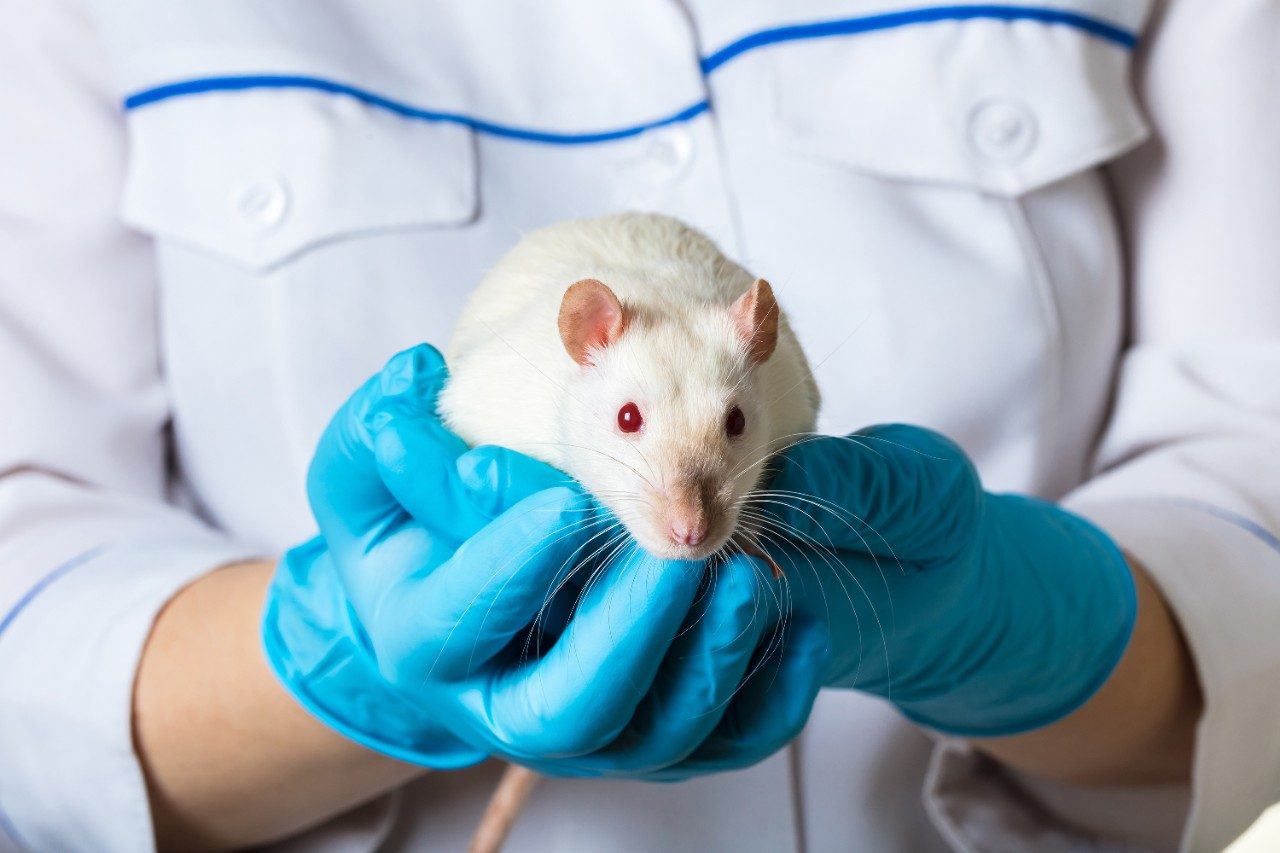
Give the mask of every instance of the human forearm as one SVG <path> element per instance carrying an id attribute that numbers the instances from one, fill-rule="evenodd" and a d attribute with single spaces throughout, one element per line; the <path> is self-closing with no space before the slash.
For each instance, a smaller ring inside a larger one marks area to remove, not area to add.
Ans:
<path id="1" fill-rule="evenodd" d="M 269 562 L 255 562 L 226 567 L 201 578 L 174 597 L 157 620 L 142 657 L 134 695 L 135 746 L 144 768 L 158 843 L 161 849 L 225 849 L 287 836 L 405 782 L 422 770 L 376 754 L 333 732 L 310 715 L 279 685 L 262 656 L 259 626 L 263 597 L 274 567 Z"/>
<path id="2" fill-rule="evenodd" d="M 1082 707 L 1054 724 L 1024 734 L 974 741 L 979 748 L 1011 766 L 1040 777 L 1084 785 L 1131 785 L 1182 782 L 1189 777 L 1194 744 L 1194 733 L 1202 703 L 1195 668 L 1173 615 L 1144 571 L 1130 559 L 1138 595 L 1138 617 L 1127 651 L 1102 688 Z"/>

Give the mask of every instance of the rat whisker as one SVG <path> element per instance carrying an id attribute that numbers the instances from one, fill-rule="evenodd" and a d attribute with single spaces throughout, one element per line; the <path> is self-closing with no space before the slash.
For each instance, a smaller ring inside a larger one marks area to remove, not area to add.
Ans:
<path id="1" fill-rule="evenodd" d="M 769 401 L 771 405 L 776 403 L 801 385 L 807 382 L 817 384 L 816 371 L 830 359 L 853 338 L 872 315 L 869 311 L 850 331 L 844 338 L 822 358 L 817 363 L 803 363 L 802 365 L 806 371 L 806 375 L 789 386 L 779 393 L 774 395 Z"/>
<path id="2" fill-rule="evenodd" d="M 629 537 L 622 537 L 616 546 L 606 557 L 602 563 L 599 571 L 593 574 L 580 592 L 571 614 L 571 620 L 577 612 L 578 608 L 608 571 L 612 569 L 619 558 L 631 543 Z M 610 637 L 614 636 L 611 616 L 608 624 Z M 628 579 L 629 583 L 633 585 L 635 580 L 635 573 L 632 573 Z M 585 668 L 582 668 L 583 675 L 586 675 Z"/>
<path id="3" fill-rule="evenodd" d="M 869 553 L 875 553 L 862 534 L 861 528 L 868 530 L 883 544 L 898 565 L 899 569 L 905 570 L 892 545 L 888 540 L 876 527 L 854 512 L 827 499 L 790 490 L 760 490 L 754 494 L 759 495 L 793 498 L 831 514 L 851 532 L 857 535 Z M 817 524 L 817 520 L 810 517 Z"/>
<path id="4" fill-rule="evenodd" d="M 776 455 L 774 451 L 770 450 L 766 450 L 762 455 L 753 458 L 747 463 L 741 466 L 732 474 L 727 479 L 731 482 L 735 481 L 750 471 L 757 466 Z M 756 475 L 759 476 L 759 471 Z"/>
<path id="5" fill-rule="evenodd" d="M 562 413 L 565 423 L 574 425 L 603 433 L 611 438 L 615 438 L 614 427 L 606 425 L 595 419 L 585 420 Z M 649 470 L 651 477 L 660 478 L 660 474 L 655 468 L 644 448 L 638 445 L 631 445 L 630 448 L 636 452 Z M 648 478 L 642 478 L 651 483 Z"/>
<path id="6" fill-rule="evenodd" d="M 477 591 L 465 610 L 469 610 L 484 593 L 492 582 L 518 559 L 529 559 L 536 556 L 577 527 L 590 523 L 590 519 L 583 518 L 559 528 L 554 535 L 543 540 L 533 552 L 526 554 L 518 551 L 494 568 L 489 577 Z M 461 620 L 453 625 L 441 643 L 440 648 L 424 678 L 429 680 L 445 649 L 461 623 Z M 507 577 L 494 595 L 479 626 L 482 628 L 498 598 L 516 574 L 508 572 Z M 529 507 L 521 516 L 533 511 L 537 507 Z M 473 657 L 469 660 L 468 669 L 474 662 Z M 474 656 L 474 645 L 471 656 Z"/>
<path id="7" fill-rule="evenodd" d="M 827 621 L 831 622 L 830 600 L 826 594 L 825 585 L 822 584 L 818 569 L 809 553 L 802 553 L 806 566 L 813 576 L 822 601 Z M 854 604 L 850 593 L 841 580 L 842 590 L 850 606 L 850 611 L 854 618 L 856 635 L 859 648 L 858 663 L 855 667 L 855 673 L 860 669 L 863 649 L 861 618 Z M 766 529 L 759 529 L 754 533 L 767 543 L 780 544 Z M 803 576 L 795 578 L 798 582 L 803 580 Z M 824 556 L 824 561 L 828 559 Z"/>
<path id="8" fill-rule="evenodd" d="M 580 591 L 566 619 L 566 626 L 571 624 L 585 592 L 607 568 L 610 557 L 596 566 L 597 555 L 612 548 L 617 543 L 626 541 L 626 535 L 614 532 L 586 558 L 578 561 L 573 569 L 560 584 L 560 589 L 575 574 L 584 567 L 590 567 L 591 569 L 582 591 Z M 580 670 L 584 669 L 576 648 L 572 648 L 568 651 L 578 663 Z M 549 603 L 555 596 L 548 596 L 544 601 Z M 540 644 L 537 651 L 541 654 Z"/>
<path id="9" fill-rule="evenodd" d="M 535 616 L 534 625 L 539 624 L 544 614 L 545 609 L 577 570 L 594 559 L 601 549 L 606 548 L 621 525 L 617 520 L 604 525 L 589 536 L 561 565 L 553 577 L 553 583 L 544 596 L 543 603 Z M 605 542 L 590 553 L 585 553 L 598 538 Z"/>
<path id="10" fill-rule="evenodd" d="M 563 442 L 544 441 L 540 442 L 525 442 L 530 446 L 550 446 L 582 450 L 598 454 L 626 468 L 652 488 L 655 488 L 654 484 L 640 471 L 625 461 L 605 451 L 590 446 L 573 444 Z"/>
<path id="11" fill-rule="evenodd" d="M 568 525 L 563 526 L 542 541 L 538 549 L 533 552 L 526 559 L 537 556 L 580 529 L 594 523 L 594 518 L 582 518 Z M 480 622 L 480 630 L 484 626 L 502 594 L 515 576 L 516 572 L 509 572 L 504 582 L 494 594 Z M 515 559 L 519 559 L 521 555 L 516 552 L 500 568 L 496 569 L 490 580 L 482 588 L 482 592 L 498 573 L 505 571 Z M 566 559 L 565 563 L 571 562 L 583 546 L 579 545 Z M 468 671 L 474 664 L 475 644 L 473 644 L 468 664 Z M 445 645 L 452 634 L 455 626 L 446 638 Z M 477 629 L 477 642 L 481 631 Z M 563 568 L 564 562 L 561 567 L 557 569 L 557 573 Z"/>
<path id="12" fill-rule="evenodd" d="M 712 710 L 717 711 L 726 706 L 738 695 L 741 690 L 768 662 L 776 649 L 780 650 L 787 617 L 786 611 L 780 604 L 779 609 L 779 619 L 775 622 L 773 630 L 762 651 L 758 645 L 753 652 L 756 662 L 739 680 L 738 684 L 722 702 L 717 704 Z M 757 589 L 770 586 L 770 579 L 753 561 L 752 569 L 757 578 Z M 751 620 L 738 637 L 742 637 L 760 615 L 760 596 L 755 596 L 756 606 Z M 740 544 L 734 543 L 740 553 L 745 553 Z"/>
<path id="13" fill-rule="evenodd" d="M 619 531 L 623 526 L 621 522 L 614 521 L 596 532 L 584 542 L 582 547 L 571 556 L 573 568 L 554 584 L 545 596 L 543 606 L 539 610 L 535 621 L 541 618 L 544 610 L 569 581 L 575 572 L 583 566 L 588 565 L 602 553 L 612 547 L 616 537 L 620 535 L 625 536 L 625 530 Z M 603 540 L 591 553 L 582 554 L 590 544 L 597 539 Z M 555 577 L 559 578 L 559 571 Z"/>
<path id="14" fill-rule="evenodd" d="M 810 556 L 814 552 L 822 559 L 831 573 L 839 583 L 857 623 L 860 645 L 862 635 L 859 615 L 851 593 L 846 583 L 846 578 L 856 586 L 862 598 L 867 603 L 876 622 L 884 651 L 888 691 L 892 690 L 891 664 L 889 658 L 889 635 L 886 631 L 875 605 L 864 586 L 854 573 L 850 571 L 831 553 L 802 531 L 792 529 L 790 535 L 799 535 L 801 541 L 814 547 L 803 551 L 825 600 L 825 589 Z M 886 592 L 890 608 L 890 615 L 892 620 L 893 606 L 892 597 L 886 584 Z M 774 520 L 764 519 L 770 523 Z"/>
<path id="15" fill-rule="evenodd" d="M 829 502 L 819 501 L 809 496 L 784 490 L 780 493 L 772 491 L 761 493 L 765 495 L 783 494 L 787 497 L 805 502 L 817 509 L 825 510 L 844 524 L 847 529 L 857 536 L 863 547 L 863 551 L 870 557 L 876 569 L 887 597 L 890 609 L 889 618 L 891 624 L 896 625 L 896 614 L 887 577 L 878 555 L 861 531 L 846 519 L 842 513 L 850 515 L 861 525 L 867 528 L 884 544 L 898 569 L 899 574 L 905 576 L 907 570 L 889 542 L 876 528 L 854 514 Z M 823 533 L 831 547 L 835 547 L 830 535 L 809 511 L 781 504 L 795 509 L 810 519 Z M 757 505 L 766 498 L 762 497 L 757 500 Z"/>
<path id="16" fill-rule="evenodd" d="M 499 333 L 481 316 L 476 315 L 475 319 L 489 331 L 491 335 L 506 346 L 529 366 L 554 386 L 576 401 L 585 406 L 566 386 L 552 378 L 509 341 Z"/>
<path id="17" fill-rule="evenodd" d="M 611 547 L 619 535 L 618 530 L 622 525 L 618 522 L 613 522 L 595 533 L 584 543 L 584 547 L 577 552 L 558 570 L 552 587 L 544 596 L 543 602 L 534 618 L 533 623 L 535 627 L 542 623 L 548 609 L 564 586 L 585 566 L 589 566 L 598 554 Z M 603 541 L 594 551 L 582 557 L 578 556 L 588 543 L 602 537 Z M 560 574 L 571 561 L 572 565 L 561 579 Z M 541 656 L 540 638 L 536 652 Z"/>

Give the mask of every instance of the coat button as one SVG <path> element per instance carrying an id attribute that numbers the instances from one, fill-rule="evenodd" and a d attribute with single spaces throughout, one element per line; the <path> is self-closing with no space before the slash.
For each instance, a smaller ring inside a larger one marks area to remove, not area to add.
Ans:
<path id="1" fill-rule="evenodd" d="M 968 131 L 972 145 L 979 154 L 989 160 L 1002 163 L 1012 163 L 1023 159 L 1029 155 L 1036 144 L 1037 124 L 1034 114 L 1024 103 L 1012 99 L 993 99 L 978 103 L 969 114 Z"/>
<path id="2" fill-rule="evenodd" d="M 687 129 L 680 127 L 672 127 L 649 131 L 645 157 L 649 164 L 650 172 L 654 179 L 661 181 L 673 181 L 680 177 L 686 170 L 692 161 L 694 152 L 693 138 Z"/>
<path id="3" fill-rule="evenodd" d="M 253 179 L 233 191 L 231 200 L 233 213 L 242 224 L 254 232 L 262 233 L 270 230 L 282 222 L 287 212 L 289 197 L 287 185 L 281 178 L 275 177 Z"/>

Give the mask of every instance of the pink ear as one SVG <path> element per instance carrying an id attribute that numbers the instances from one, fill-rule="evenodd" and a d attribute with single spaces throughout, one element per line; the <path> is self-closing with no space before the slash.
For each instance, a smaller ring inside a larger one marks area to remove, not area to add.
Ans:
<path id="1" fill-rule="evenodd" d="M 756 365 L 766 362 L 775 350 L 778 336 L 779 309 L 769 282 L 758 278 L 746 293 L 734 302 L 730 310 L 732 318 L 747 351 L 749 364 Z"/>
<path id="2" fill-rule="evenodd" d="M 568 354 L 580 365 L 589 364 L 589 354 L 592 349 L 607 347 L 620 337 L 627 324 L 627 314 L 614 292 L 600 281 L 593 279 L 584 279 L 573 284 L 565 292 L 559 314 L 558 324 L 562 341 Z"/>

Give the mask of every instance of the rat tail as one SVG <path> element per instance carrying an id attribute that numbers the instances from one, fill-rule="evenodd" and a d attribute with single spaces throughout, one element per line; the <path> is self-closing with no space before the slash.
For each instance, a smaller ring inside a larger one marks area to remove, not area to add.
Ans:
<path id="1" fill-rule="evenodd" d="M 469 853 L 499 853 L 524 805 L 540 778 L 535 771 L 513 764 L 507 767 L 491 797 L 469 846 Z"/>

